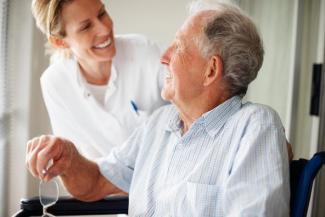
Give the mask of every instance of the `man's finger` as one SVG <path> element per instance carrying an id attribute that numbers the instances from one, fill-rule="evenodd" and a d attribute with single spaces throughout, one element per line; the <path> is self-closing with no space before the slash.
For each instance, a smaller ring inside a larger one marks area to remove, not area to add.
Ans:
<path id="1" fill-rule="evenodd" d="M 55 143 L 57 142 L 57 139 L 54 137 L 46 137 L 48 138 L 43 138 L 43 142 L 45 143 L 40 143 L 40 146 L 44 146 L 41 148 L 43 149 L 39 151 L 37 158 L 37 165 L 36 165 L 38 173 L 42 175 L 40 176 L 43 178 L 45 174 L 44 175 L 44 171 L 47 171 L 49 165 L 48 165 L 51 159 L 52 159 L 55 157 L 56 153 L 54 150 L 56 147 L 57 149 L 60 144 Z"/>

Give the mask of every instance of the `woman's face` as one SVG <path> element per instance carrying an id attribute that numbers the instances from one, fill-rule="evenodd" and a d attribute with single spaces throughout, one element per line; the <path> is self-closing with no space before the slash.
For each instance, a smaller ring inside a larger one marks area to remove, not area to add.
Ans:
<path id="1" fill-rule="evenodd" d="M 64 43 L 74 54 L 80 61 L 93 61 L 98 62 L 111 61 L 116 52 L 114 41 L 113 28 L 113 23 L 103 4 L 100 0 L 75 0 L 63 6 L 62 15 L 66 35 L 63 39 Z"/>

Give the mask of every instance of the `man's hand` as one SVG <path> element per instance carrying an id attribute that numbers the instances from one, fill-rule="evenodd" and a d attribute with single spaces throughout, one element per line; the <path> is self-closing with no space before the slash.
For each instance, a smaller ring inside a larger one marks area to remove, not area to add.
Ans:
<path id="1" fill-rule="evenodd" d="M 37 177 L 46 181 L 58 175 L 60 176 L 67 190 L 75 197 L 81 200 L 88 201 L 92 201 L 100 199 L 110 194 L 119 193 L 122 191 L 115 186 L 101 174 L 96 163 L 88 160 L 79 154 L 73 143 L 62 138 L 51 136 L 40 136 L 42 137 L 37 137 L 31 140 L 27 143 L 26 158 L 26 163 L 28 169 L 34 177 Z M 53 164 L 49 165 L 50 160 L 53 160 Z"/>
<path id="2" fill-rule="evenodd" d="M 33 138 L 32 140 L 28 141 L 27 145 L 26 154 L 26 164 L 28 169 L 34 177 L 37 177 L 41 179 L 48 180 L 58 175 L 62 175 L 70 168 L 74 158 L 78 155 L 78 153 L 74 145 L 69 141 L 58 137 L 44 135 L 42 136 Z M 49 166 L 49 162 L 53 159 L 53 164 Z"/>
<path id="3" fill-rule="evenodd" d="M 287 148 L 288 152 L 288 157 L 290 162 L 293 160 L 294 156 L 292 146 L 286 139 Z"/>

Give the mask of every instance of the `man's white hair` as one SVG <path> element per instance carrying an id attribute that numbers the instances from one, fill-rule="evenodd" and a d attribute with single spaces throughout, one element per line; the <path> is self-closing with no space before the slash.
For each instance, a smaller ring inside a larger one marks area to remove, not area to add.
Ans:
<path id="1" fill-rule="evenodd" d="M 197 35 L 193 39 L 197 45 L 201 53 L 204 58 L 209 58 L 214 55 L 220 56 L 223 62 L 223 78 L 227 84 L 228 89 L 232 95 L 239 95 L 243 96 L 246 93 L 249 83 L 255 79 L 260 68 L 263 62 L 264 51 L 262 41 L 254 24 L 250 18 L 236 5 L 218 1 L 204 1 L 201 0 L 190 3 L 188 7 L 190 17 L 202 11 L 209 10 L 216 12 L 214 13 L 210 13 L 201 20 L 202 26 Z"/>

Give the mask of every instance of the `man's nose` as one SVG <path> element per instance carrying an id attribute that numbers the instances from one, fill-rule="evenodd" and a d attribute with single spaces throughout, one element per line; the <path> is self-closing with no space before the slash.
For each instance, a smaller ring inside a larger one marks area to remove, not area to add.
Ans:
<path id="1" fill-rule="evenodd" d="M 168 65 L 169 65 L 171 52 L 171 47 L 169 47 L 162 55 L 160 58 L 160 60 L 161 64 Z"/>

